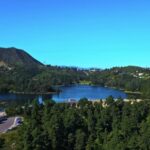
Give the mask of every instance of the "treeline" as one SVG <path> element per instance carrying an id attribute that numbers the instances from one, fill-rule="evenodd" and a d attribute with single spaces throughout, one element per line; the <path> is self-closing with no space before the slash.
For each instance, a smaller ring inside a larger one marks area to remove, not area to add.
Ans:
<path id="1" fill-rule="evenodd" d="M 43 67 L 39 68 L 34 66 L 35 67 L 27 67 L 17 66 L 12 69 L 9 70 L 5 68 L 0 67 L 0 92 L 44 92 L 54 92 L 55 90 L 53 87 L 53 86 L 58 85 L 65 85 L 77 83 L 84 78 L 85 78 L 85 73 L 81 71 L 76 70 L 78 69 L 64 67 L 60 68 L 61 67 L 51 67 L 53 66 Z"/>
<path id="2" fill-rule="evenodd" d="M 149 142 L 150 136 L 150 102 L 148 101 L 135 102 L 132 104 L 129 102 L 124 102 L 121 98 L 116 101 L 111 97 L 106 99 L 107 106 L 103 107 L 101 102 L 93 104 L 85 99 L 81 99 L 77 105 L 72 105 L 65 103 L 55 103 L 52 101 L 45 101 L 45 105 L 40 105 L 36 102 L 32 103 L 32 108 L 27 106 L 21 110 L 20 109 L 20 114 L 24 116 L 25 119 L 23 124 L 17 131 L 14 135 L 9 135 L 9 139 L 1 137 L 1 142 L 3 146 L 3 149 L 9 149 L 12 143 L 15 150 L 21 150 L 19 149 L 28 150 L 69 150 L 131 150 L 149 150 L 150 148 Z"/>
<path id="3" fill-rule="evenodd" d="M 110 87 L 114 87 L 118 89 L 122 89 L 126 91 L 136 92 L 140 92 L 142 93 L 141 97 L 144 98 L 150 98 L 150 69 L 135 67 L 129 66 L 131 67 L 118 67 L 104 70 L 94 69 L 81 69 L 74 67 L 63 67 L 55 66 L 33 67 L 27 67 L 17 66 L 12 69 L 0 68 L 0 92 L 52 92 L 56 90 L 54 85 L 64 85 L 77 84 L 83 81 L 84 81 L 93 85 L 105 86 Z M 139 74 L 143 74 L 140 77 Z"/>
<path id="4" fill-rule="evenodd" d="M 112 87 L 119 89 L 121 89 L 125 91 L 137 92 L 141 92 L 142 95 L 140 96 L 143 98 L 150 98 L 150 69 L 141 68 L 139 67 L 134 67 L 130 66 L 128 67 L 120 67 L 122 68 L 116 67 L 117 68 L 108 69 L 101 71 L 97 71 L 90 73 L 89 79 L 93 85 L 99 85 L 103 86 Z M 142 76 L 139 76 L 139 74 L 142 74 Z"/>

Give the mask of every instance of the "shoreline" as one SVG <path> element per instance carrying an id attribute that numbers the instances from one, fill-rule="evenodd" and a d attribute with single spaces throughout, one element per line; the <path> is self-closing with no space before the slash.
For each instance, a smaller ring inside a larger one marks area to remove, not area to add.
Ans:
<path id="1" fill-rule="evenodd" d="M 133 94 L 138 95 L 142 95 L 142 92 L 138 91 L 130 91 L 120 88 L 108 86 L 100 86 L 102 87 L 109 88 L 122 91 L 126 94 Z M 83 84 L 85 83 L 79 83 L 79 85 L 84 85 L 95 86 L 99 86 L 101 85 L 96 85 L 87 83 Z"/>
<path id="2" fill-rule="evenodd" d="M 60 92 L 7 92 L 10 94 L 18 94 L 31 95 L 43 95 L 56 94 Z"/>
<path id="3" fill-rule="evenodd" d="M 81 83 L 77 83 L 79 84 L 70 84 L 73 85 L 85 85 L 94 86 L 98 86 L 106 88 L 112 88 L 113 89 L 122 91 L 126 94 L 141 95 L 143 94 L 139 91 L 127 91 L 127 90 L 115 87 L 107 86 L 94 85 Z M 52 92 L 9 92 L 5 94 L 17 94 L 20 95 L 18 94 L 27 95 L 47 95 L 54 94 L 58 94 L 62 91 L 56 91 Z M 61 87 L 65 85 L 60 85 L 58 86 L 59 85 L 55 86 L 58 87 L 56 88 Z M 67 86 L 69 86 L 68 84 Z"/>
<path id="4" fill-rule="evenodd" d="M 133 94 L 138 95 L 142 95 L 142 92 L 136 91 L 137 92 L 129 91 L 125 91 L 127 90 L 123 91 L 128 94 Z"/>
<path id="5" fill-rule="evenodd" d="M 130 91 L 120 88 L 115 87 L 103 86 L 107 88 L 112 88 L 113 89 L 122 91 L 126 94 L 131 94 L 138 95 L 142 95 L 142 92 L 138 91 Z"/>

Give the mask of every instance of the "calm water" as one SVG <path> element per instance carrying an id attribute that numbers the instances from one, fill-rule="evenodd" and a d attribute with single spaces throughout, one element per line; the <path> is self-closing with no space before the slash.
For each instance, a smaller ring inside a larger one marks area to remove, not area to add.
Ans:
<path id="1" fill-rule="evenodd" d="M 119 90 L 117 90 L 109 88 L 101 87 L 97 86 L 81 85 L 71 85 L 73 86 L 68 86 L 62 87 L 60 88 L 62 92 L 58 94 L 52 96 L 52 98 L 56 101 L 60 102 L 61 101 L 68 100 L 66 99 L 72 98 L 78 100 L 85 97 L 89 99 L 104 99 L 111 95 L 112 96 L 115 98 L 119 98 L 120 97 L 125 98 L 128 96 L 125 93 Z"/>
<path id="2" fill-rule="evenodd" d="M 71 85 L 73 86 L 68 86 L 60 87 L 60 88 L 62 92 L 58 94 L 50 95 L 46 95 L 42 97 L 45 99 L 53 99 L 57 102 L 61 102 L 67 100 L 71 98 L 78 100 L 81 98 L 85 97 L 89 99 L 104 99 L 111 95 L 115 98 L 122 97 L 122 98 L 126 98 L 127 96 L 124 92 L 117 90 L 116 90 L 109 88 L 101 87 L 97 86 L 79 85 Z M 29 102 L 34 99 L 38 99 L 38 96 L 36 95 L 29 95 L 7 94 L 0 94 L 0 100 L 12 102 L 17 101 L 17 103 L 28 102 Z"/>

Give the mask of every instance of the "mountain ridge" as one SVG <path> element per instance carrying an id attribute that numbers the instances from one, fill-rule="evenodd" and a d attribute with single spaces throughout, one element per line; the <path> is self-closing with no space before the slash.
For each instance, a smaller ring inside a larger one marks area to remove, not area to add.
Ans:
<path id="1" fill-rule="evenodd" d="M 16 65 L 20 65 L 29 67 L 30 66 L 44 66 L 43 64 L 34 58 L 29 54 L 25 51 L 24 50 L 13 47 L 7 48 L 0 47 L 0 64 L 1 64 L 0 66 L 5 66 L 3 67 L 7 66 L 12 67 Z"/>

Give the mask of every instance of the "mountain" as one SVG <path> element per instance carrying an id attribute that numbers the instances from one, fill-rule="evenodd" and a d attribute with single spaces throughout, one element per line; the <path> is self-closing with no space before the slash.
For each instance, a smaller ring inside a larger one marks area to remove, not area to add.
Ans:
<path id="1" fill-rule="evenodd" d="M 20 65 L 28 67 L 29 66 L 43 66 L 43 64 L 34 58 L 26 52 L 23 50 L 12 47 L 10 48 L 0 48 L 0 66 L 4 66 L 4 67 L 8 66 L 11 67 L 15 65 Z"/>

